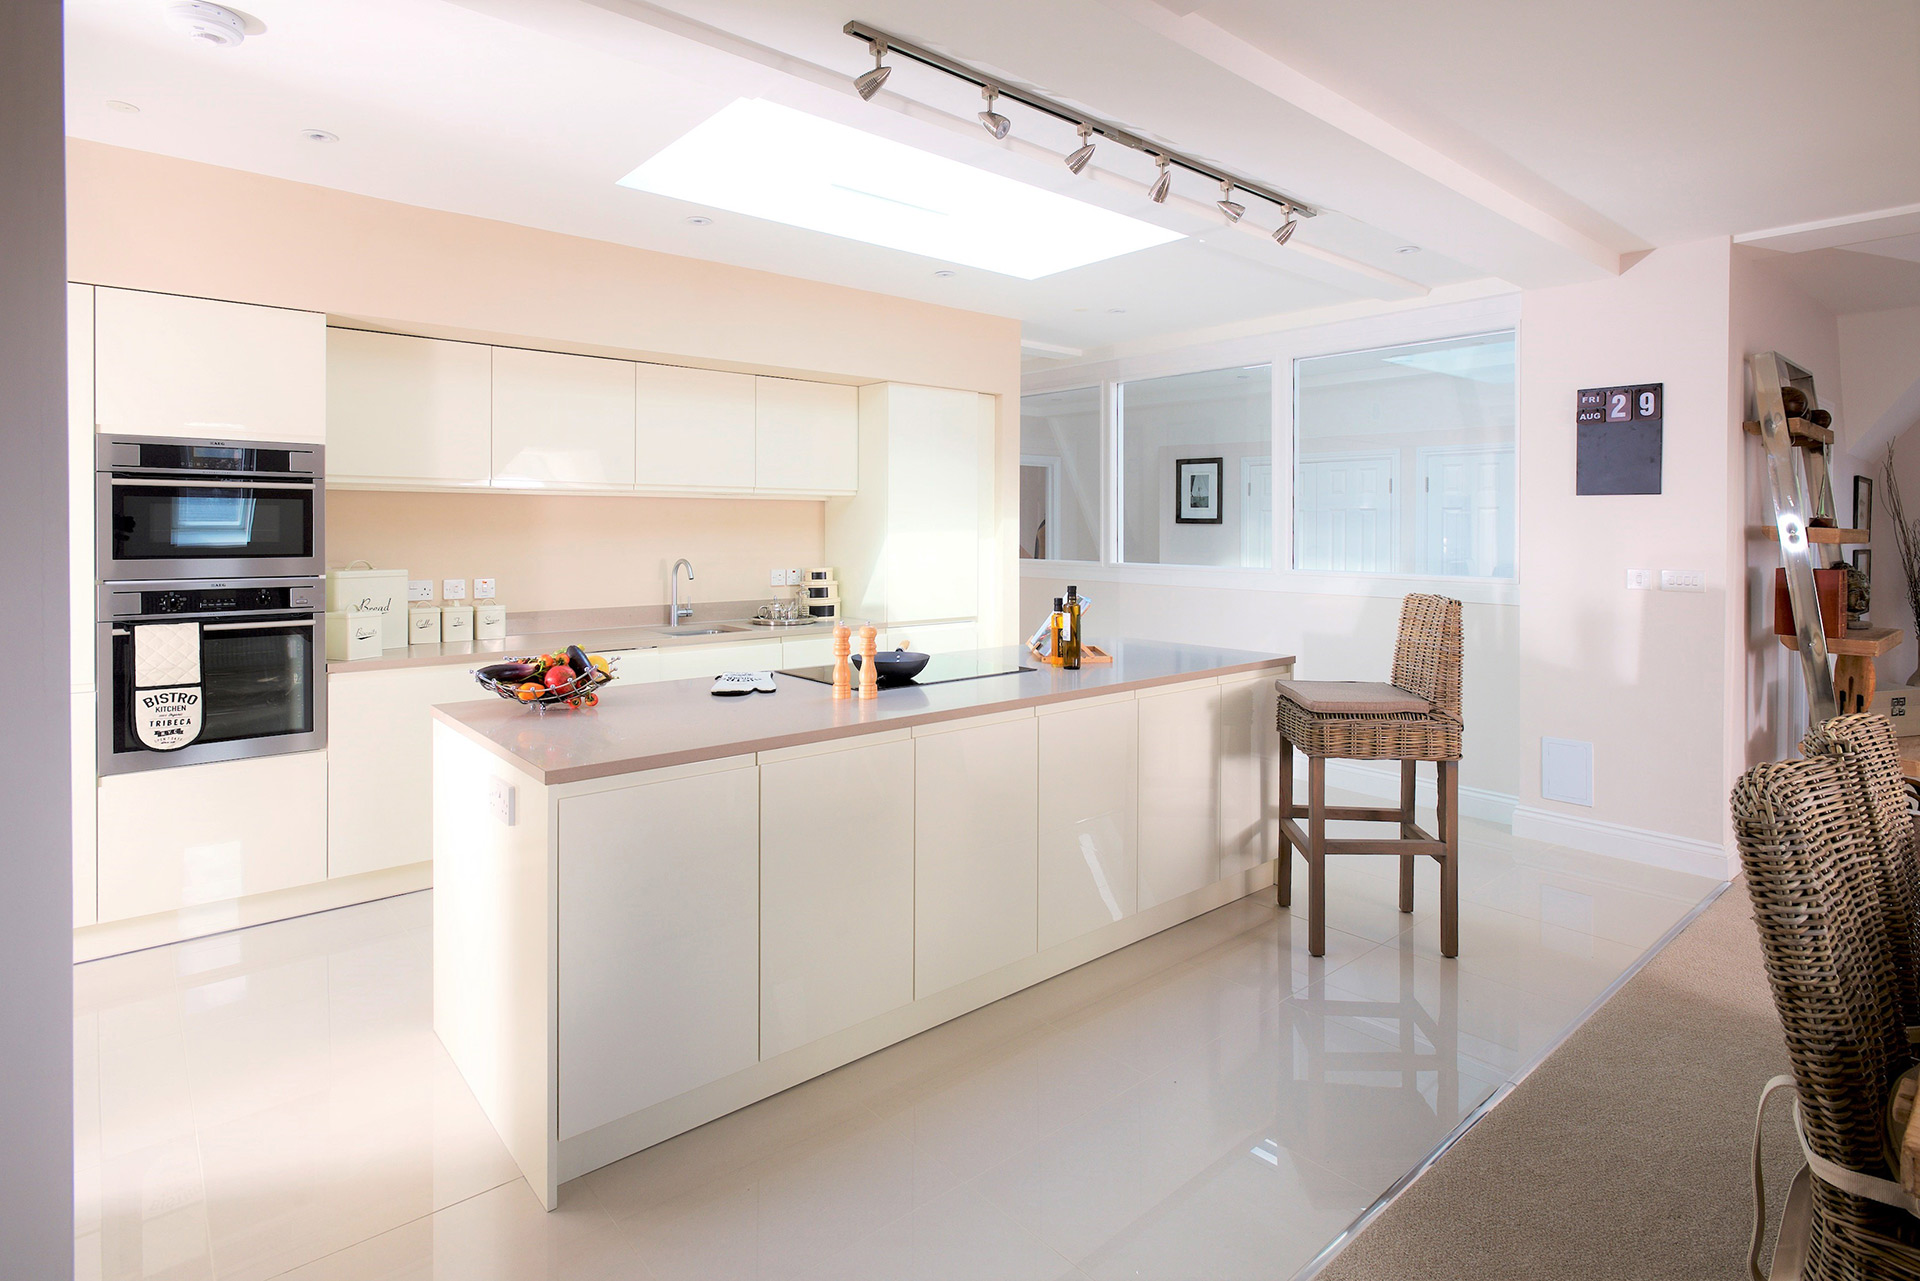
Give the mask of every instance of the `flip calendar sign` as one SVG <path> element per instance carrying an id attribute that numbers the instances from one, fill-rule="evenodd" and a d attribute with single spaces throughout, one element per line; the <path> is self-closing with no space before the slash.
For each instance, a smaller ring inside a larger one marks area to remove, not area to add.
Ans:
<path id="1" fill-rule="evenodd" d="M 1664 384 L 1641 384 L 1584 389 L 1577 392 L 1576 426 L 1577 430 L 1576 491 L 1578 495 L 1661 494 L 1664 396 Z"/>

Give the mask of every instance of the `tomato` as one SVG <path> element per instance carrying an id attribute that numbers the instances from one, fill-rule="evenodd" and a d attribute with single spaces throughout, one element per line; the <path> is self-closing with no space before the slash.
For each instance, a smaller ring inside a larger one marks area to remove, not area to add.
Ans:
<path id="1" fill-rule="evenodd" d="M 570 666 L 563 663 L 550 668 L 543 677 L 546 688 L 553 690 L 561 689 L 572 684 L 576 676 Z"/>
<path id="2" fill-rule="evenodd" d="M 522 701 L 533 701 L 538 699 L 546 692 L 542 685 L 532 682 L 520 684 L 516 691 L 517 697 Z"/>

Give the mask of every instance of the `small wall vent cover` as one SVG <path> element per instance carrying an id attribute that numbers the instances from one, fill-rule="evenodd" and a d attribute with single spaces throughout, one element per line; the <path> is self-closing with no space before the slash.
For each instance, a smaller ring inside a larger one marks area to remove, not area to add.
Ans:
<path id="1" fill-rule="evenodd" d="M 1548 737 L 1541 738 L 1541 795 L 1543 799 L 1591 807 L 1593 803 L 1593 746 L 1591 742 Z"/>

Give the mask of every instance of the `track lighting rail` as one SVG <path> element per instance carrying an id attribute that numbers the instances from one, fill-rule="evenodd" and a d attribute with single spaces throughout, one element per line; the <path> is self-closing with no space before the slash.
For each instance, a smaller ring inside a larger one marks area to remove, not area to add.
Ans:
<path id="1" fill-rule="evenodd" d="M 1223 184 L 1223 195 L 1235 188 L 1280 207 L 1291 219 L 1315 217 L 1317 210 L 1295 198 L 1221 168 L 1150 141 L 1116 125 L 1094 118 L 1027 88 L 1007 82 L 932 51 L 901 40 L 864 22 L 848 21 L 843 32 L 868 44 L 879 58 L 891 52 L 975 85 L 987 92 L 1075 126 L 1084 134 L 1088 133 Z M 1075 172 L 1086 163 L 1083 157 Z M 1084 147 L 1073 156 L 1082 156 Z"/>

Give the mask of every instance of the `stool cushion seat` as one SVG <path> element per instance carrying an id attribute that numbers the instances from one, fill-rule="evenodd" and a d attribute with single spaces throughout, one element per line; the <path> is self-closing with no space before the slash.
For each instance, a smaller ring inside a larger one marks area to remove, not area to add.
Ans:
<path id="1" fill-rule="evenodd" d="M 1432 709 L 1432 702 L 1385 682 L 1353 681 L 1303 681 L 1283 679 L 1274 682 L 1279 695 L 1307 712 L 1323 715 L 1427 715 Z"/>

